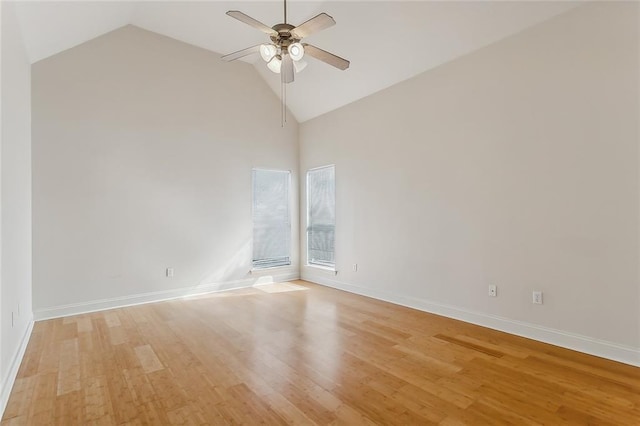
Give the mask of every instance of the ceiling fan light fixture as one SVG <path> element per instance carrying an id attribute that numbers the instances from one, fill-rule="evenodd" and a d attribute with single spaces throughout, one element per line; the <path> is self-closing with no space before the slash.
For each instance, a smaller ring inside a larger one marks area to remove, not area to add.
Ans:
<path id="1" fill-rule="evenodd" d="M 301 59 L 297 61 L 292 62 L 296 73 L 299 73 L 303 71 L 306 67 L 308 63 L 305 60 Z"/>
<path id="2" fill-rule="evenodd" d="M 286 121 L 286 85 L 295 81 L 295 73 L 303 72 L 308 63 L 302 59 L 305 54 L 342 70 L 349 68 L 349 61 L 312 45 L 299 43 L 304 39 L 312 34 L 335 25 L 335 21 L 329 14 L 321 13 L 297 26 L 292 25 L 287 22 L 287 0 L 284 0 L 284 22 L 270 27 L 259 21 L 237 10 L 230 10 L 225 14 L 268 35 L 271 41 L 264 44 L 258 44 L 242 50 L 222 56 L 224 61 L 233 61 L 259 52 L 270 71 L 280 75 L 281 89 L 281 114 L 283 128 Z"/>
<path id="3" fill-rule="evenodd" d="M 273 72 L 279 74 L 281 70 L 282 62 L 281 58 L 279 56 L 275 56 L 267 63 L 267 67 Z"/>
<path id="4" fill-rule="evenodd" d="M 264 61 L 268 63 L 270 61 L 276 56 L 277 50 L 275 45 L 271 44 L 264 44 L 260 46 L 260 54 Z"/>
<path id="5" fill-rule="evenodd" d="M 292 44 L 288 47 L 288 51 L 291 57 L 294 61 L 298 61 L 301 60 L 304 55 L 304 48 L 302 44 L 298 42 Z"/>

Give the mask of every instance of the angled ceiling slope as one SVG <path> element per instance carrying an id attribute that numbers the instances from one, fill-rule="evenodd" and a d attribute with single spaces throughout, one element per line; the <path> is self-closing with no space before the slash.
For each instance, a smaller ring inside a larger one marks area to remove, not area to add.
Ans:
<path id="1" fill-rule="evenodd" d="M 296 77 L 296 82 L 288 86 L 287 103 L 299 122 L 303 122 L 340 107 L 514 34 L 575 7 L 578 3 L 545 1 L 527 2 L 483 1 L 458 2 L 401 1 L 324 1 L 288 0 L 288 22 L 296 25 L 321 12 L 326 12 L 335 18 L 338 25 L 304 39 L 351 60 L 350 70 L 341 71 L 310 58 L 308 67 Z M 130 24 L 221 54 L 268 41 L 265 35 L 225 15 L 226 10 L 241 10 L 270 26 L 282 21 L 282 2 L 263 1 L 159 2 L 150 1 L 136 2 L 56 2 L 19 2 L 17 12 L 28 54 L 33 63 L 125 25 Z M 256 55 L 249 59 L 276 94 L 280 95 L 279 76 L 270 72 Z"/>

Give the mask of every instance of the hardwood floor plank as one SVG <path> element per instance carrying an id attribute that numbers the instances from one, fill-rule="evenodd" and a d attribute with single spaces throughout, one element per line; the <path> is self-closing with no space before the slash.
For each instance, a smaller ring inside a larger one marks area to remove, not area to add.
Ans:
<path id="1" fill-rule="evenodd" d="M 481 327 L 300 281 L 79 315 L 36 323 L 2 420 L 2 425 L 156 425 L 244 424 L 349 425 L 393 424 L 487 425 L 640 424 L 640 369 Z"/>
<path id="2" fill-rule="evenodd" d="M 107 384 L 107 378 L 103 376 L 99 376 L 97 377 L 90 377 L 86 378 L 83 384 L 84 396 L 84 408 L 86 421 L 91 422 L 97 421 L 102 418 L 111 417 L 113 410 L 109 394 L 109 390 Z"/>
<path id="3" fill-rule="evenodd" d="M 27 415 L 24 416 L 14 417 L 3 420 L 2 424 L 4 425 L 11 426 L 28 426 L 30 421 Z"/>
<path id="4" fill-rule="evenodd" d="M 316 424 L 308 417 L 307 417 L 303 411 L 299 409 L 293 404 L 279 393 L 273 392 L 263 396 L 264 401 L 270 406 L 272 410 L 288 424 L 302 424 L 309 425 Z"/>
<path id="5" fill-rule="evenodd" d="M 184 391 L 176 382 L 173 372 L 167 369 L 160 370 L 157 370 L 148 374 L 149 381 L 153 388 L 163 409 L 167 412 L 181 407 L 187 405 L 187 398 Z"/>
<path id="6" fill-rule="evenodd" d="M 390 397 L 399 405 L 404 406 L 426 418 L 430 422 L 438 423 L 446 417 L 448 411 L 454 408 L 450 403 L 442 400 L 436 396 L 422 388 L 409 384 L 399 389 Z"/>
<path id="7" fill-rule="evenodd" d="M 245 408 L 244 410 L 248 417 L 254 419 L 260 419 L 260 421 L 267 424 L 282 425 L 286 424 L 285 420 L 280 416 L 261 398 L 252 392 L 250 388 L 243 384 L 239 384 L 228 389 L 230 393 L 236 400 L 241 401 Z"/>
<path id="8" fill-rule="evenodd" d="M 159 399 L 143 369 L 140 367 L 136 368 L 123 370 L 123 375 L 124 377 L 133 400 L 136 405 L 143 405 L 149 402 Z"/>
<path id="9" fill-rule="evenodd" d="M 37 375 L 40 375 L 52 372 L 57 374 L 59 369 L 61 349 L 62 342 L 50 339 L 50 341 L 44 344 L 39 354 L 39 360 L 37 370 Z"/>
<path id="10" fill-rule="evenodd" d="M 83 392 L 79 390 L 75 390 L 58 396 L 56 399 L 55 414 L 55 423 L 63 425 L 79 425 L 85 423 L 84 416 L 84 403 Z"/>
<path id="11" fill-rule="evenodd" d="M 109 329 L 110 343 L 112 345 L 118 345 L 127 342 L 128 334 L 127 336 L 127 331 L 124 327 L 120 326 L 116 326 Z"/>
<path id="12" fill-rule="evenodd" d="M 517 413 L 528 412 L 527 419 L 535 424 L 550 425 L 559 422 L 555 413 L 557 409 L 553 404 L 548 404 L 545 408 L 537 405 L 535 410 L 531 409 L 531 402 L 526 393 L 512 393 L 506 390 L 501 391 L 495 388 L 481 387 L 482 396 L 479 400 L 484 404 L 496 410 L 503 412 Z"/>
<path id="13" fill-rule="evenodd" d="M 44 337 L 42 333 L 35 331 L 36 327 L 34 325 L 34 330 L 31 335 L 21 364 L 18 373 L 17 377 L 30 377 L 37 374 L 40 360 L 40 356 L 44 347 Z"/>
<path id="14" fill-rule="evenodd" d="M 92 322 L 90 317 L 82 316 L 76 320 L 78 334 L 79 333 L 89 333 L 93 331 L 93 327 Z"/>
<path id="15" fill-rule="evenodd" d="M 33 422 L 33 424 L 47 424 L 51 423 L 54 417 L 57 388 L 57 374 L 52 372 L 36 375 L 36 382 L 33 394 L 33 398 L 31 404 L 29 405 L 28 422 Z"/>
<path id="16" fill-rule="evenodd" d="M 500 357 L 504 356 L 504 353 L 489 348 L 485 345 L 480 345 L 463 340 L 455 337 L 449 336 L 442 334 L 438 334 L 433 337 L 438 339 L 446 341 L 450 343 L 456 344 L 460 346 L 478 351 L 494 357 Z"/>
<path id="17" fill-rule="evenodd" d="M 60 396 L 67 393 L 80 390 L 80 376 L 79 359 L 78 338 L 68 340 L 64 340 L 61 345 L 61 352 L 59 360 L 57 384 L 57 395 Z"/>
<path id="18" fill-rule="evenodd" d="M 350 406 L 345 404 L 340 405 L 335 412 L 336 420 L 330 424 L 333 425 L 359 425 L 370 426 L 377 424 L 367 417 Z M 308 424 L 303 422 L 302 422 L 294 424 Z"/>
<path id="19" fill-rule="evenodd" d="M 185 406 L 167 412 L 167 417 L 169 424 L 174 425 L 179 425 L 194 426 L 204 424 L 204 418 L 200 412 L 196 409 L 192 408 L 189 406 Z"/>
<path id="20" fill-rule="evenodd" d="M 110 399 L 112 411 L 108 414 L 114 418 L 116 422 L 121 423 L 127 422 L 135 420 L 139 413 L 138 408 L 133 399 L 131 392 L 121 371 L 113 367 L 105 377 L 109 399 Z M 109 364 L 113 365 L 116 363 L 112 360 Z"/>
<path id="21" fill-rule="evenodd" d="M 414 380 L 414 383 L 407 385 L 400 389 L 401 393 L 406 393 L 409 389 L 414 393 L 419 393 L 422 395 L 421 400 L 425 402 L 429 402 L 431 406 L 441 406 L 447 404 L 465 409 L 474 402 L 475 398 L 470 396 L 465 393 L 455 391 L 441 385 L 440 380 L 433 382 L 429 380 Z M 420 384 L 415 384 L 417 382 Z"/>
<path id="22" fill-rule="evenodd" d="M 550 395 L 557 400 L 569 389 L 561 383 L 562 378 L 542 377 L 536 374 L 530 374 L 526 372 L 520 371 L 516 368 L 511 368 L 512 364 L 507 363 L 506 359 L 492 360 L 477 359 L 468 363 L 464 370 L 459 373 L 460 376 L 482 383 L 483 386 L 504 388 L 515 393 L 520 392 L 524 392 L 529 395 L 532 405 L 547 406 Z"/>
<path id="23" fill-rule="evenodd" d="M 139 346 L 134 348 L 135 353 L 145 373 L 150 373 L 156 371 L 161 370 L 165 368 L 161 361 L 158 358 L 152 347 L 149 345 L 145 345 L 143 346 Z"/>
<path id="24" fill-rule="evenodd" d="M 527 358 L 530 354 L 526 351 L 511 347 L 509 345 L 505 345 L 501 344 L 499 340 L 495 339 L 482 339 L 475 337 L 464 335 L 459 334 L 456 336 L 459 340 L 487 348 L 501 354 L 508 355 L 518 358 Z"/>
<path id="25" fill-rule="evenodd" d="M 35 386 L 37 382 L 37 376 L 29 376 L 16 379 L 12 391 L 12 396 L 9 400 L 4 413 L 4 418 L 10 419 L 16 417 L 24 417 L 26 418 L 29 412 L 30 405 L 34 402 L 34 396 Z"/>
<path id="26" fill-rule="evenodd" d="M 109 328 L 114 327 L 120 326 L 121 324 L 118 314 L 116 311 L 106 311 L 104 314 L 104 319 L 106 323 Z"/>

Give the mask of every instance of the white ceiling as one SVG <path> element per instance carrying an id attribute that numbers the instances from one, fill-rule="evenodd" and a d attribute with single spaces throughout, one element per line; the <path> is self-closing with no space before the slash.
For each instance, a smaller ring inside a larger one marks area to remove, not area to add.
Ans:
<path id="1" fill-rule="evenodd" d="M 455 1 L 324 1 L 288 0 L 288 21 L 296 25 L 323 11 L 334 17 L 338 25 L 308 37 L 305 41 L 350 60 L 351 68 L 343 72 L 310 57 L 309 65 L 287 88 L 287 102 L 291 111 L 300 122 L 316 117 L 511 35 L 577 6 L 577 2 Z M 33 63 L 125 25 L 132 24 L 221 54 L 229 53 L 267 41 L 266 35 L 224 14 L 228 10 L 239 10 L 270 26 L 282 21 L 282 1 L 237 1 L 195 2 L 184 1 L 100 2 L 77 1 L 65 2 L 20 2 L 17 9 L 29 58 Z M 249 59 L 276 94 L 280 94 L 279 76 L 270 72 L 259 57 Z"/>

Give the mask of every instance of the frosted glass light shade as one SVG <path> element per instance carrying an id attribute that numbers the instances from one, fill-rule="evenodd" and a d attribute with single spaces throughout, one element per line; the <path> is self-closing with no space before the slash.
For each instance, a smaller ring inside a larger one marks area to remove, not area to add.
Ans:
<path id="1" fill-rule="evenodd" d="M 272 44 L 264 44 L 260 46 L 260 52 L 261 56 L 267 63 L 276 55 L 277 51 L 276 46 Z"/>
<path id="2" fill-rule="evenodd" d="M 273 72 L 276 73 L 280 73 L 281 69 L 282 62 L 279 56 L 274 56 L 267 64 L 268 68 Z"/>
<path id="3" fill-rule="evenodd" d="M 293 43 L 288 47 L 288 51 L 290 55 L 292 60 L 297 61 L 301 60 L 304 55 L 304 48 L 302 44 L 298 43 Z"/>
<path id="4" fill-rule="evenodd" d="M 305 60 L 301 59 L 297 61 L 292 62 L 296 73 L 299 73 L 306 68 L 307 64 L 307 63 Z"/>

